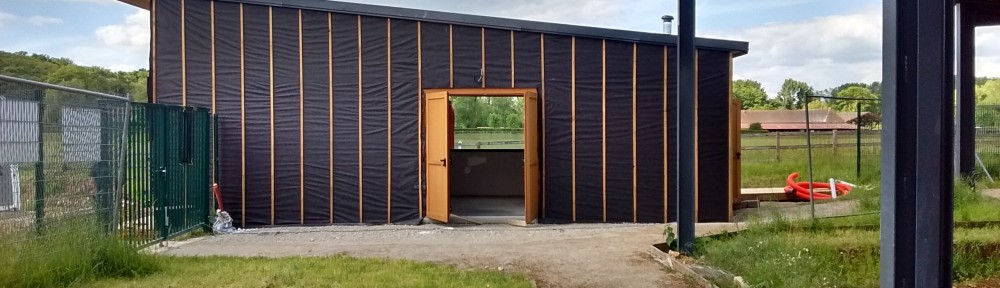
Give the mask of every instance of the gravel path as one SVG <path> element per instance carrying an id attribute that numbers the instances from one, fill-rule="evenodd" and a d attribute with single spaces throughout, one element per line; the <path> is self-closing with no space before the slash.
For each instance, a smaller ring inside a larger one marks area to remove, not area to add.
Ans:
<path id="1" fill-rule="evenodd" d="M 206 237 L 167 249 L 164 253 L 170 255 L 215 255 L 280 257 L 297 255 L 314 256 L 344 254 L 360 257 L 376 257 L 395 258 L 451 264 L 465 268 L 510 271 L 524 273 L 536 281 L 539 287 L 691 287 L 679 274 L 666 270 L 645 253 L 650 244 L 662 241 L 662 225 L 604 224 L 575 224 L 571 225 L 540 225 L 527 228 L 498 225 L 451 227 L 436 225 L 404 226 L 345 226 L 274 228 L 251 230 L 236 234 Z"/>

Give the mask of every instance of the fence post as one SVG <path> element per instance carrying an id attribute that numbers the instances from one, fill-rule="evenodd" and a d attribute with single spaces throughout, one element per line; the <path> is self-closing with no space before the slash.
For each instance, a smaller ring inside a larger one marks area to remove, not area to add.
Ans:
<path id="1" fill-rule="evenodd" d="M 861 147 L 862 143 L 861 138 L 862 121 L 861 116 L 861 102 L 857 100 L 856 105 L 857 116 L 855 120 L 856 130 L 856 181 L 860 181 L 861 157 Z"/>
<path id="2" fill-rule="evenodd" d="M 776 154 L 776 160 L 779 161 L 781 160 L 780 153 L 781 145 L 780 141 L 781 137 L 780 138 L 781 133 L 782 132 L 779 131 L 775 132 L 776 140 L 776 144 L 775 148 Z"/>
<path id="3" fill-rule="evenodd" d="M 37 153 L 38 158 L 35 167 L 35 222 L 36 228 L 39 233 L 43 232 L 44 219 L 45 215 L 45 173 L 44 165 L 45 161 L 44 148 L 44 138 L 45 132 L 44 117 L 45 113 L 44 94 L 44 90 L 35 90 L 36 97 L 38 104 L 37 118 L 38 132 L 38 149 Z"/>
<path id="4" fill-rule="evenodd" d="M 835 129 L 833 130 L 832 131 L 832 140 L 833 154 L 836 155 L 837 153 L 837 130 Z"/>

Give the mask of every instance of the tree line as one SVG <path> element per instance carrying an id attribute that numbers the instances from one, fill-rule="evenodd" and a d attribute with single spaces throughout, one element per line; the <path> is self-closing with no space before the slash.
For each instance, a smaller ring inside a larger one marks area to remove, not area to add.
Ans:
<path id="1" fill-rule="evenodd" d="M 0 74 L 59 85 L 115 95 L 128 96 L 134 101 L 147 102 L 147 79 L 149 75 L 148 70 L 142 69 L 131 71 L 112 71 L 105 68 L 94 66 L 81 66 L 66 58 L 57 58 L 42 54 L 30 54 L 24 51 L 16 52 L 10 52 L 0 51 Z"/>
<path id="2" fill-rule="evenodd" d="M 830 109 L 843 112 L 857 111 L 859 103 L 862 111 L 881 114 L 881 101 L 852 100 L 856 99 L 881 99 L 881 83 L 877 81 L 870 83 L 847 83 L 823 90 L 817 90 L 805 82 L 793 79 L 785 79 L 777 95 L 771 97 L 762 87 L 761 83 L 753 80 L 746 79 L 733 81 L 732 86 L 733 97 L 742 100 L 742 110 L 793 110 L 804 109 L 806 104 L 811 109 Z M 977 105 L 1000 105 L 1000 78 L 978 77 L 976 81 L 975 93 Z M 809 98 L 804 96 L 825 96 L 837 98 L 852 98 L 846 99 Z"/>

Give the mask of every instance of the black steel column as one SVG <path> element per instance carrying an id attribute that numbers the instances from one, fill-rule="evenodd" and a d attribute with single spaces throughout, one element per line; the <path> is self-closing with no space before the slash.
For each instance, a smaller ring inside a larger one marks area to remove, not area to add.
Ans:
<path id="1" fill-rule="evenodd" d="M 694 43 L 695 37 L 695 0 L 679 0 L 678 55 L 678 74 L 677 120 L 678 166 L 677 196 L 678 250 L 687 255 L 692 255 L 695 250 L 694 244 L 695 220 L 695 174 L 695 150 L 696 141 L 695 136 L 695 100 L 696 75 L 695 64 L 696 51 Z"/>
<path id="2" fill-rule="evenodd" d="M 957 22 L 959 26 L 957 30 L 958 52 L 957 72 L 958 76 L 957 84 L 958 106 L 958 114 L 956 118 L 956 131 L 955 136 L 957 172 L 963 175 L 971 175 L 975 169 L 975 91 L 975 42 L 974 11 L 966 4 L 958 4 L 956 8 L 959 12 Z"/>
<path id="3" fill-rule="evenodd" d="M 953 75 L 953 2 L 936 0 L 884 0 L 883 87 L 883 116 L 881 204 L 881 287 L 951 287 L 953 167 L 952 155 L 953 141 Z"/>

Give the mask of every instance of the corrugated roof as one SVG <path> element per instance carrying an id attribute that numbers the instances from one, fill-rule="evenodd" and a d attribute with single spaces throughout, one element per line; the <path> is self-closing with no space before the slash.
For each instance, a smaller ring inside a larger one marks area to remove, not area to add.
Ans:
<path id="1" fill-rule="evenodd" d="M 320 0 L 217 0 L 221 1 L 325 11 L 361 15 L 444 23 L 540 33 L 588 37 L 671 46 L 676 46 L 678 37 L 673 35 L 573 25 L 484 16 L 374 5 Z M 695 45 L 699 48 L 734 52 L 734 56 L 739 56 L 747 54 L 749 47 L 749 42 L 704 38 L 696 38 Z M 132 5 L 149 10 L 149 0 L 118 0 Z M 566 2 L 566 5 L 574 5 L 576 2 Z"/>

